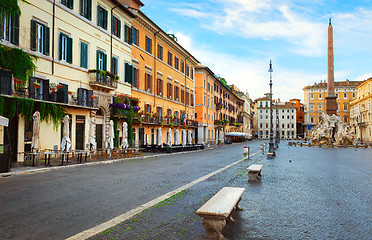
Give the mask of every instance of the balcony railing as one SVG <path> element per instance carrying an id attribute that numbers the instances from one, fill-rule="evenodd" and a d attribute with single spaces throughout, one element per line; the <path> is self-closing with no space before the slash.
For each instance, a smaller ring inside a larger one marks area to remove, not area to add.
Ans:
<path id="1" fill-rule="evenodd" d="M 90 72 L 90 85 L 108 90 L 113 90 L 117 88 L 118 87 L 118 83 L 114 76 L 107 74 L 102 74 L 99 72 Z"/>

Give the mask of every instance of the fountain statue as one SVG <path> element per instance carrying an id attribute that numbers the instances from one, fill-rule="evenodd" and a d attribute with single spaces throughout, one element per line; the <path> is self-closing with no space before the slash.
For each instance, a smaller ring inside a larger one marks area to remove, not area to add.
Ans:
<path id="1" fill-rule="evenodd" d="M 312 144 L 320 144 L 329 145 L 333 144 L 338 145 L 353 145 L 353 140 L 354 142 L 355 135 L 350 126 L 345 123 L 341 122 L 341 117 L 334 114 L 333 115 L 329 115 L 323 112 L 322 112 L 320 116 L 321 120 L 319 125 L 312 133 Z"/>

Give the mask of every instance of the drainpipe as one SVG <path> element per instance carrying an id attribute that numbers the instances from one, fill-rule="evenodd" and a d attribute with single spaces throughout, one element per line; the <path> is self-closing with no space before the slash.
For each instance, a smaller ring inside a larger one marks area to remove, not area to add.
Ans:
<path id="1" fill-rule="evenodd" d="M 111 9 L 111 27 L 110 42 L 110 65 L 111 69 L 110 67 L 111 72 L 113 72 L 113 65 L 112 54 L 113 42 L 112 44 L 113 40 L 112 26 L 113 22 L 112 24 L 113 14 L 113 10 L 118 7 L 116 6 L 112 8 Z"/>
<path id="2" fill-rule="evenodd" d="M 54 0 L 53 5 L 53 15 L 52 32 L 52 75 L 54 75 L 54 51 L 55 43 L 54 39 L 55 35 L 55 7 L 56 3 L 55 5 L 55 0 Z"/>
<path id="3" fill-rule="evenodd" d="M 157 48 L 156 41 L 156 35 L 161 31 L 156 31 L 154 34 L 154 55 L 153 53 L 154 59 L 154 104 L 153 106 L 156 111 L 156 93 L 157 79 L 156 62 L 156 52 Z"/>

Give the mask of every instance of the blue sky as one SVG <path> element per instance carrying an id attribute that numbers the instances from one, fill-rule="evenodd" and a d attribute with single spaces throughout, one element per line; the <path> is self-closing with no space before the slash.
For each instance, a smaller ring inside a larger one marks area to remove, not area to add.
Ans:
<path id="1" fill-rule="evenodd" d="M 268 67 L 270 58 L 273 63 L 273 90 L 274 98 L 280 98 L 283 102 L 295 97 L 303 100 L 303 87 L 327 79 L 327 38 L 328 20 L 331 16 L 334 33 L 334 41 L 335 81 L 354 80 L 364 80 L 372 76 L 372 0 L 337 1 L 333 0 L 206 0 L 141 0 L 145 5 L 141 10 L 166 32 L 175 34 L 179 43 L 203 64 L 207 66 L 214 72 L 227 80 L 229 84 L 236 84 L 242 91 L 247 91 L 252 99 L 260 97 L 269 90 L 269 78 Z"/>

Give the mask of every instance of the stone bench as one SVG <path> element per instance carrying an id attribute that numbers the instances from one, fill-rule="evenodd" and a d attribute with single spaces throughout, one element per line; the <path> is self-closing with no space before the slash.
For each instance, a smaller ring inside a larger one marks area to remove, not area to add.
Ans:
<path id="1" fill-rule="evenodd" d="M 263 166 L 264 165 L 260 165 L 254 164 L 252 165 L 247 168 L 249 180 L 248 179 L 249 183 L 251 181 L 259 182 L 258 181 L 262 175 L 261 174 L 261 170 Z"/>
<path id="2" fill-rule="evenodd" d="M 245 189 L 245 188 L 228 187 L 224 187 L 210 199 L 201 207 L 196 211 L 196 214 L 204 218 L 202 223 L 207 233 L 206 238 L 217 239 L 224 239 L 222 231 L 226 224 L 226 221 L 234 222 L 231 216 L 232 212 L 237 208 L 239 209 L 238 204 Z"/>

